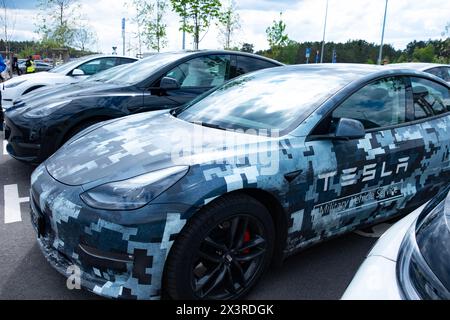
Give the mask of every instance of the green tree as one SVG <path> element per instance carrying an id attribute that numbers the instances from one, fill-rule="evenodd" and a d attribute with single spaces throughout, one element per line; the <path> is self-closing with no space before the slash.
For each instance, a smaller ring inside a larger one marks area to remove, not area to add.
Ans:
<path id="1" fill-rule="evenodd" d="M 240 21 L 240 17 L 237 11 L 235 2 L 236 1 L 232 0 L 228 6 L 225 10 L 221 11 L 219 15 L 217 24 L 219 29 L 220 36 L 225 50 L 226 49 L 230 49 L 232 46 L 232 39 L 235 32 L 241 28 Z"/>
<path id="2" fill-rule="evenodd" d="M 249 53 L 253 53 L 254 51 L 254 45 L 249 43 L 243 43 L 241 48 L 240 51 Z"/>
<path id="3" fill-rule="evenodd" d="M 416 48 L 413 53 L 413 60 L 416 62 L 426 62 L 430 63 L 434 61 L 435 59 L 435 49 L 433 45 L 429 44 L 424 48 Z"/>
<path id="4" fill-rule="evenodd" d="M 166 0 L 157 0 L 153 1 L 143 0 L 132 0 L 132 4 L 136 9 L 136 16 L 133 20 L 137 24 L 138 28 L 137 36 L 139 41 L 139 52 L 141 55 L 141 40 L 145 43 L 147 47 L 158 52 L 167 45 L 167 26 L 164 22 L 164 18 L 168 7 Z"/>
<path id="5" fill-rule="evenodd" d="M 39 0 L 38 6 L 39 10 L 37 28 L 37 32 L 42 35 L 43 40 L 50 39 L 55 41 L 60 47 L 67 47 L 72 43 L 76 29 L 79 28 L 77 24 L 81 17 L 79 13 L 81 8 L 79 0 Z"/>
<path id="6" fill-rule="evenodd" d="M 195 49 L 198 50 L 201 41 L 200 34 L 205 31 L 207 31 L 212 22 L 217 19 L 220 15 L 221 4 L 220 0 L 171 0 L 172 6 L 175 12 L 179 14 L 182 20 L 180 30 L 193 35 Z"/>
<path id="7" fill-rule="evenodd" d="M 289 42 L 289 38 L 286 32 L 286 25 L 282 19 L 282 14 L 280 11 L 280 19 L 277 21 L 274 20 L 272 25 L 267 28 L 266 31 L 267 39 L 273 54 L 275 58 L 278 55 L 282 47 L 287 45 Z"/>

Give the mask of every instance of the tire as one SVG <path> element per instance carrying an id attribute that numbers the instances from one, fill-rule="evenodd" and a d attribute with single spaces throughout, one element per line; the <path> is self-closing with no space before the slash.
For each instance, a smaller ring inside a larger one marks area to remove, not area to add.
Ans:
<path id="1" fill-rule="evenodd" d="M 274 249 L 275 230 L 272 219 L 266 207 L 252 197 L 241 194 L 232 194 L 218 199 L 202 209 L 188 222 L 174 243 L 167 260 L 164 278 L 164 285 L 165 293 L 171 299 L 197 300 L 201 299 L 214 300 L 236 300 L 246 295 L 267 269 L 270 264 Z"/>

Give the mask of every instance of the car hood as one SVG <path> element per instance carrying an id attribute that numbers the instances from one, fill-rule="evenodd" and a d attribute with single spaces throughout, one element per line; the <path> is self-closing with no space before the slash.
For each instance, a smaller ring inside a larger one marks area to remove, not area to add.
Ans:
<path id="1" fill-rule="evenodd" d="M 230 159 L 238 159 L 243 155 L 278 149 L 278 138 L 273 138 L 234 132 L 210 128 L 184 121 L 174 117 L 168 111 L 156 111 L 126 117 L 121 119 L 108 122 L 86 130 L 72 139 L 46 161 L 47 171 L 57 180 L 68 185 L 83 185 L 88 188 L 112 181 L 119 181 L 157 170 L 179 165 L 193 165 L 206 163 L 223 162 Z"/>
<path id="2" fill-rule="evenodd" d="M 31 80 L 34 80 L 42 82 L 42 80 L 52 80 L 57 81 L 58 79 L 62 79 L 67 80 L 67 76 L 63 74 L 48 72 L 38 72 L 40 73 L 35 73 L 22 75 L 17 77 L 15 77 L 9 80 L 4 84 L 10 83 L 14 83 Z"/>
<path id="3" fill-rule="evenodd" d="M 111 96 L 113 91 L 122 89 L 122 87 L 114 84 L 105 84 L 88 82 L 81 82 L 81 83 L 61 85 L 40 90 L 36 92 L 32 92 L 26 95 L 15 103 L 13 109 L 21 108 L 24 112 L 37 107 L 44 107 L 58 101 L 67 101 L 108 94 Z"/>

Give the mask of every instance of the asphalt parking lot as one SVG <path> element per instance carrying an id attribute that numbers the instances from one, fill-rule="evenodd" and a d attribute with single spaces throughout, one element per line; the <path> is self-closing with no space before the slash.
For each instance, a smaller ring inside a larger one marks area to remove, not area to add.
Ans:
<path id="1" fill-rule="evenodd" d="M 35 240 L 36 236 L 29 219 L 28 199 L 29 181 L 33 167 L 19 162 L 7 155 L 3 132 L 0 132 L 0 244 L 0 299 L 100 299 L 96 296 L 83 290 L 69 290 L 66 286 L 66 279 L 51 268 L 42 255 Z M 285 299 L 289 300 L 298 299 L 339 299 L 377 238 L 389 225 L 384 223 L 369 230 L 354 233 L 329 241 L 300 253 L 288 259 L 281 268 L 270 270 L 254 290 L 249 294 L 248 299 L 265 299 L 270 300 Z"/>

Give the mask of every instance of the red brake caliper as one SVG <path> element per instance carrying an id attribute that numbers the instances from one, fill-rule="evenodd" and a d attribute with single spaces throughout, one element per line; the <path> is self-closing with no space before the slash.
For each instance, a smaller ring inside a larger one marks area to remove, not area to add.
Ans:
<path id="1" fill-rule="evenodd" d="M 251 239 L 250 232 L 249 230 L 246 230 L 244 234 L 244 243 L 248 243 L 250 240 Z M 250 249 L 246 249 L 245 251 L 244 249 L 244 254 L 248 254 L 250 251 Z"/>

